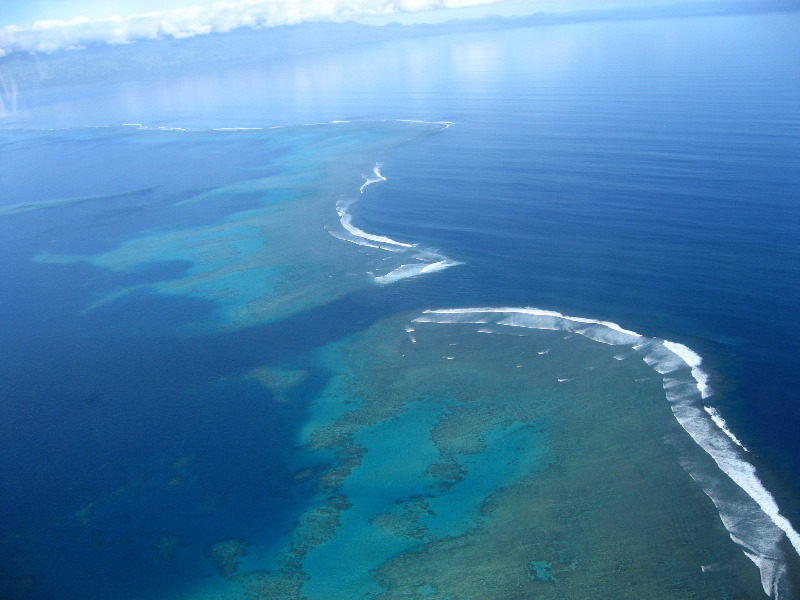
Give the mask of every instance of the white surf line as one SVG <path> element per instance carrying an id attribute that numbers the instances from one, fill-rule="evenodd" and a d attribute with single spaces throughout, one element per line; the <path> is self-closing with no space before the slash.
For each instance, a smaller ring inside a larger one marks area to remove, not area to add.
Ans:
<path id="1" fill-rule="evenodd" d="M 340 222 L 344 229 L 356 237 L 381 244 L 386 244 L 392 246 L 399 246 L 405 248 L 414 248 L 413 244 L 402 243 L 385 236 L 370 234 L 352 224 L 352 216 L 348 210 L 356 200 L 350 200 L 337 203 L 336 209 Z M 359 189 L 359 194 L 363 194 L 364 189 L 371 184 L 387 181 L 387 178 L 380 173 L 381 163 L 375 163 L 373 170 L 374 176 L 362 176 L 365 180 Z"/>
<path id="2" fill-rule="evenodd" d="M 395 248 L 373 244 L 359 238 L 354 239 L 350 238 L 331 230 L 330 228 L 326 227 L 326 229 L 330 235 L 340 240 L 359 245 L 384 250 L 394 252 L 399 252 L 403 250 L 399 248 Z"/>
<path id="3" fill-rule="evenodd" d="M 405 279 L 439 271 L 461 264 L 433 251 L 418 248 L 416 244 L 404 243 L 385 236 L 377 235 L 368 233 L 354 225 L 349 210 L 356 200 L 352 199 L 337 202 L 336 210 L 341 226 L 354 237 L 346 237 L 328 229 L 329 233 L 338 239 L 360 245 L 372 247 L 392 252 L 406 252 L 412 249 L 418 250 L 411 257 L 415 262 L 401 265 L 382 275 L 375 275 L 371 273 L 374 282 L 380 285 L 387 285 Z M 382 163 L 375 163 L 373 168 L 372 175 L 363 175 L 364 182 L 359 189 L 359 194 L 362 195 L 367 186 L 388 180 L 381 172 Z"/>
<path id="4" fill-rule="evenodd" d="M 365 181 L 364 182 L 359 189 L 359 193 L 363 193 L 364 189 L 368 186 L 372 184 L 382 182 L 388 179 L 382 175 L 380 171 L 382 164 L 380 163 L 376 163 L 373 168 L 374 177 L 367 176 L 363 176 Z"/>
<path id="5" fill-rule="evenodd" d="M 377 276 L 373 279 L 380 284 L 386 284 L 393 283 L 402 279 L 439 271 L 458 264 L 444 259 L 433 263 L 422 263 L 403 265 L 381 276 Z"/>
<path id="6" fill-rule="evenodd" d="M 140 124 L 124 124 L 121 126 L 128 127 L 132 127 L 139 130 L 148 131 L 180 131 L 185 132 L 190 130 L 186 128 L 175 126 L 152 126 Z M 107 126 L 98 126 L 102 128 Z"/>
<path id="7" fill-rule="evenodd" d="M 452 121 L 429 121 L 409 119 L 397 119 L 391 122 L 421 123 L 419 124 L 431 124 L 444 126 L 444 129 L 447 129 L 455 125 L 456 123 Z"/>
<path id="8" fill-rule="evenodd" d="M 704 410 L 708 413 L 710 417 L 713 421 L 733 442 L 744 450 L 750 452 L 747 448 L 728 427 L 726 422 L 715 408 L 706 406 L 703 406 Z"/>
<path id="9" fill-rule="evenodd" d="M 713 459 L 717 466 L 756 506 L 751 508 L 737 504 L 736 508 L 750 514 L 728 514 L 725 509 L 730 503 L 720 498 L 714 485 L 702 486 L 705 492 L 717 506 L 720 516 L 732 539 L 742 547 L 744 552 L 760 569 L 763 589 L 774 598 L 780 598 L 780 576 L 785 574 L 785 563 L 781 563 L 780 539 L 759 527 L 769 523 L 783 534 L 800 557 L 800 535 L 782 514 L 774 498 L 759 479 L 754 466 L 742 457 L 745 449 L 720 417 L 715 420 L 713 412 L 703 405 L 702 400 L 712 394 L 708 374 L 701 369 L 702 358 L 685 345 L 657 338 L 649 338 L 611 322 L 564 315 L 558 312 L 533 308 L 476 308 L 427 310 L 413 322 L 455 323 L 475 322 L 475 315 L 494 317 L 494 324 L 543 330 L 570 331 L 605 344 L 630 346 L 659 374 L 665 375 L 689 368 L 692 381 L 685 381 L 676 377 L 663 377 L 663 386 L 676 420 L 698 446 Z M 758 530 L 758 539 L 744 538 L 740 526 L 742 522 Z M 703 476 L 692 471 L 690 466 L 684 465 L 690 475 L 702 484 Z M 759 518 L 758 512 L 751 512 L 756 507 L 768 521 Z"/>
<path id="10" fill-rule="evenodd" d="M 339 216 L 342 227 L 354 236 L 361 239 L 372 241 L 377 243 L 397 246 L 405 248 L 415 248 L 413 244 L 399 242 L 388 237 L 370 234 L 353 225 L 351 216 L 347 209 L 351 206 L 354 201 L 342 202 L 337 204 L 336 211 Z"/>

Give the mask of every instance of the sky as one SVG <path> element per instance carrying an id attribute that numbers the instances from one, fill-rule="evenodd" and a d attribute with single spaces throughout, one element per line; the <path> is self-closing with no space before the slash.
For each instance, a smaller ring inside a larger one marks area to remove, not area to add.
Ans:
<path id="1" fill-rule="evenodd" d="M 495 14 L 509 15 L 567 11 L 625 5 L 661 4 L 668 0 L 223 0 L 0 0 L 0 57 L 15 52 L 49 52 L 95 44 L 125 44 L 139 40 L 169 37 L 179 38 L 216 32 L 225 32 L 241 27 L 267 27 L 323 20 L 350 20 L 378 24 L 394 21 L 409 22 L 435 22 L 453 18 L 472 18 Z"/>

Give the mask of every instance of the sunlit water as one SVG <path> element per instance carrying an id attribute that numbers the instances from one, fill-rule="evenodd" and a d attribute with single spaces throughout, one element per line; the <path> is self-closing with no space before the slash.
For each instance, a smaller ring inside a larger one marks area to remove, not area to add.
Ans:
<path id="1" fill-rule="evenodd" d="M 2 595 L 9 598 L 578 598 L 721 598 L 796 597 L 798 502 L 796 368 L 800 282 L 797 194 L 800 135 L 797 14 L 565 26 L 427 38 L 278 60 L 197 66 L 161 75 L 131 74 L 126 80 L 28 89 L 4 83 L 0 165 L 2 250 L 1 409 Z M 107 50 L 86 50 L 88 65 Z"/>

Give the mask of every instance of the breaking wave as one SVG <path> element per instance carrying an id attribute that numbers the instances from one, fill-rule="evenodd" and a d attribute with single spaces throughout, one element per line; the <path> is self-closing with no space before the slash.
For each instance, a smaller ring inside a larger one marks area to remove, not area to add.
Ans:
<path id="1" fill-rule="evenodd" d="M 456 265 L 462 264 L 430 249 L 420 248 L 415 244 L 398 241 L 386 236 L 371 234 L 359 228 L 353 224 L 353 219 L 350 209 L 356 203 L 356 198 L 350 198 L 337 202 L 336 210 L 342 230 L 340 231 L 329 229 L 329 233 L 339 239 L 352 243 L 408 256 L 413 262 L 401 264 L 382 274 L 370 273 L 374 282 L 380 285 L 385 285 L 409 278 L 440 271 Z M 368 186 L 388 180 L 381 172 L 382 163 L 375 163 L 371 174 L 363 176 L 364 181 L 358 190 L 360 196 Z"/>
<path id="2" fill-rule="evenodd" d="M 712 394 L 708 375 L 702 368 L 702 358 L 685 345 L 640 334 L 610 322 L 563 315 L 557 312 L 532 308 L 464 308 L 425 311 L 415 322 L 445 323 L 486 323 L 499 327 L 492 332 L 508 328 L 523 328 L 571 332 L 605 344 L 629 347 L 662 377 L 666 398 L 677 421 L 697 446 L 713 459 L 719 471 L 712 473 L 687 459 L 682 465 L 711 499 L 732 539 L 759 568 L 764 591 L 773 598 L 791 598 L 792 586 L 788 565 L 800 556 L 800 536 L 781 512 L 773 496 L 763 485 L 744 445 L 730 430 L 717 410 L 704 405 L 704 400 Z"/>

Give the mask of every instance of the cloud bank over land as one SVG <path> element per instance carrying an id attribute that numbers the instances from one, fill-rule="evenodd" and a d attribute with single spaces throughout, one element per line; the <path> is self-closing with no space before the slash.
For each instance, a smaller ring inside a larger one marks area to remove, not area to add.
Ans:
<path id="1" fill-rule="evenodd" d="M 461 8 L 496 3 L 503 0 L 240 0 L 213 4 L 209 6 L 197 6 L 101 19 L 78 17 L 66 21 L 42 20 L 27 26 L 12 25 L 0 28 L 0 57 L 15 52 L 50 52 L 96 44 L 126 44 L 141 40 L 163 38 L 182 38 L 217 32 L 228 32 L 241 27 L 259 28 L 291 25 L 312 21 L 346 20 L 361 17 L 387 15 L 444 9 Z"/>
<path id="2" fill-rule="evenodd" d="M 207 2 L 186 7 L 143 12 L 126 16 L 97 17 L 79 16 L 64 20 L 40 20 L 28 25 L 8 25 L 0 28 L 0 58 L 15 53 L 47 53 L 96 45 L 121 45 L 143 40 L 188 38 L 211 33 L 223 33 L 244 28 L 258 29 L 300 24 L 306 22 L 357 21 L 362 23 L 383 24 L 393 21 L 415 24 L 422 23 L 437 23 L 454 18 L 473 19 L 495 14 L 503 16 L 570 15 L 590 20 L 606 18 L 647 18 L 737 12 L 800 11 L 800 0 L 228 0 L 210 4 L 208 0 L 181 0 L 187 2 Z"/>

